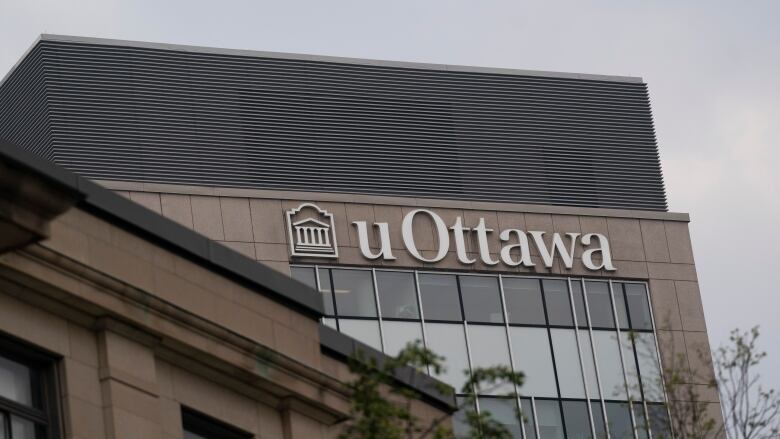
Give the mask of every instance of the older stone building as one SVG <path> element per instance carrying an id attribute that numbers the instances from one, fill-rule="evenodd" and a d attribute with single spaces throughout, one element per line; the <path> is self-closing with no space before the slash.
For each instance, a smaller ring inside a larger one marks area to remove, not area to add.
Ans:
<path id="1" fill-rule="evenodd" d="M 44 36 L 0 86 L 1 136 L 81 176 L 77 184 L 35 186 L 32 223 L 51 230 L 20 227 L 20 242 L 38 242 L 3 255 L 4 304 L 0 330 L 42 350 L 63 373 L 49 379 L 66 409 L 62 419 L 42 418 L 41 423 L 62 423 L 72 437 L 182 437 L 182 426 L 209 423 L 262 437 L 321 437 L 346 411 L 343 358 L 353 349 L 352 338 L 390 356 L 414 339 L 447 357 L 448 372 L 435 377 L 459 389 L 472 368 L 504 364 L 528 376 L 517 400 L 501 397 L 506 389 L 479 389 L 478 410 L 492 412 L 519 437 L 549 439 L 668 437 L 668 395 L 660 371 L 682 357 L 689 381 L 719 420 L 718 396 L 706 387 L 712 368 L 686 213 L 668 212 L 645 83 L 635 78 L 413 64 Z M 448 400 L 419 375 L 413 382 L 430 417 L 449 409 Z M 512 418 L 518 404 L 528 416 L 522 425 Z M 56 198 L 39 193 L 58 190 Z"/>

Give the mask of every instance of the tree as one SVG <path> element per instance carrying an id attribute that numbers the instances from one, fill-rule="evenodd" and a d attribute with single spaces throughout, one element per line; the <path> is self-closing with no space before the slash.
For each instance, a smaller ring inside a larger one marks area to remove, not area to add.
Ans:
<path id="1" fill-rule="evenodd" d="M 419 397 L 414 390 L 394 384 L 394 374 L 399 368 L 412 367 L 422 371 L 428 368 L 437 375 L 444 371 L 443 358 L 425 348 L 418 342 L 408 344 L 395 358 L 384 359 L 381 363 L 374 357 L 359 351 L 349 362 L 350 371 L 356 376 L 348 385 L 352 393 L 351 416 L 340 435 L 340 439 L 390 439 L 419 438 L 442 439 L 455 437 L 453 431 L 445 425 L 451 415 L 445 415 L 426 423 L 413 414 L 413 402 Z M 464 438 L 483 438 L 512 439 L 511 433 L 487 411 L 477 412 L 471 408 L 475 406 L 475 389 L 480 389 L 484 392 L 504 387 L 515 389 L 523 384 L 523 374 L 514 372 L 506 366 L 474 369 L 461 390 L 466 396 L 459 408 L 465 407 L 465 421 L 469 429 Z M 438 390 L 445 393 L 452 389 L 442 383 Z M 515 391 L 506 392 L 507 397 L 518 398 Z M 516 408 L 517 419 L 522 420 L 520 409 Z"/>
<path id="2" fill-rule="evenodd" d="M 710 439 L 725 437 L 729 439 L 775 439 L 780 437 L 780 397 L 775 390 L 764 390 L 757 369 L 761 361 L 766 357 L 766 353 L 758 350 L 757 343 L 760 334 L 757 326 L 748 331 L 733 330 L 727 344 L 720 346 L 711 356 L 701 348 L 692 353 L 698 356 L 701 364 L 708 364 L 711 358 L 714 370 L 714 377 L 706 377 L 703 370 L 690 370 L 688 360 L 684 354 L 677 354 L 669 360 L 663 370 L 667 398 L 670 402 L 669 423 L 676 439 Z M 720 399 L 723 423 L 720 417 L 711 413 L 710 406 L 703 394 L 702 386 L 707 391 L 716 391 Z M 650 420 L 658 424 L 666 421 Z M 707 383 L 698 386 L 691 383 Z"/>

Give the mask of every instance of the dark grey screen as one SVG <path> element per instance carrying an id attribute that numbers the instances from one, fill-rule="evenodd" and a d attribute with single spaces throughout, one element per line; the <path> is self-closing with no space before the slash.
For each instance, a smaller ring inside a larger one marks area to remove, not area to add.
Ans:
<path id="1" fill-rule="evenodd" d="M 45 156 L 89 178 L 218 186 L 356 193 L 666 211 L 666 200 L 646 86 L 640 79 L 514 72 L 508 73 L 315 59 L 303 56 L 287 56 L 57 37 L 44 37 L 0 87 L 0 136 Z"/>

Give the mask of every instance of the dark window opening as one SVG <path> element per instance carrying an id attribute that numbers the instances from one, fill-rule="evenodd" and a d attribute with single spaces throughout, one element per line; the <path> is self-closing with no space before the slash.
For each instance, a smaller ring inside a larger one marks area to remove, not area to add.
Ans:
<path id="1" fill-rule="evenodd" d="M 182 420 L 184 435 L 184 439 L 248 439 L 253 437 L 253 435 L 230 425 L 203 414 L 187 408 L 182 408 Z"/>

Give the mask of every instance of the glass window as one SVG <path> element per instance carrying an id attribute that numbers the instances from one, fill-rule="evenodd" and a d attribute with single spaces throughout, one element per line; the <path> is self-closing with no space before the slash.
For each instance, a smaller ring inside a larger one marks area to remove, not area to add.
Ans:
<path id="1" fill-rule="evenodd" d="M 29 406 L 33 406 L 33 401 L 32 378 L 30 368 L 17 362 L 11 360 L 0 356 L 0 396 L 4 397 L 21 404 Z"/>
<path id="2" fill-rule="evenodd" d="M 594 427 L 596 435 L 595 438 L 598 439 L 607 439 L 606 425 L 604 421 L 604 415 L 602 411 L 601 403 L 597 402 L 591 402 L 591 412 L 593 417 Z"/>
<path id="3" fill-rule="evenodd" d="M 585 394 L 583 378 L 578 353 L 576 336 L 574 330 L 551 328 L 550 333 L 553 345 L 553 349 L 561 397 L 568 398 L 585 398 Z"/>
<path id="4" fill-rule="evenodd" d="M 376 271 L 376 279 L 381 312 L 383 318 L 392 318 L 419 319 L 420 316 L 418 306 L 414 275 L 413 273 L 409 272 Z"/>
<path id="5" fill-rule="evenodd" d="M 453 432 L 456 439 L 467 438 L 471 438 L 470 430 L 471 430 L 466 418 L 467 412 L 473 412 L 475 411 L 474 407 L 469 404 L 466 398 L 462 397 L 456 397 L 456 402 L 459 408 L 459 410 L 452 416 Z"/>
<path id="6" fill-rule="evenodd" d="M 186 408 L 182 408 L 182 424 L 184 432 L 184 439 L 247 439 L 252 437 L 252 435 L 227 424 L 202 414 Z"/>
<path id="7" fill-rule="evenodd" d="M 298 267 L 294 266 L 290 267 L 291 271 L 291 277 L 296 280 L 316 290 L 316 280 L 315 271 L 313 267 Z"/>
<path id="8" fill-rule="evenodd" d="M 338 321 L 339 331 L 354 338 L 377 350 L 381 351 L 382 349 L 380 334 L 379 329 L 379 324 L 377 320 L 367 320 L 345 319 L 340 318 Z"/>
<path id="9" fill-rule="evenodd" d="M 335 315 L 332 289 L 330 277 L 330 270 L 321 268 L 317 270 L 320 283 L 320 291 L 323 296 L 324 313 L 331 316 Z"/>
<path id="10" fill-rule="evenodd" d="M 663 402 L 664 400 L 661 372 L 658 362 L 655 337 L 652 333 L 635 333 L 635 345 L 636 353 L 645 400 L 653 402 Z"/>
<path id="11" fill-rule="evenodd" d="M 558 401 L 548 400 L 536 400 L 537 419 L 538 423 L 540 439 L 564 439 L 564 432 L 560 414 L 560 410 Z"/>
<path id="12" fill-rule="evenodd" d="M 472 322 L 503 323 L 504 321 L 498 282 L 498 278 L 494 276 L 459 276 L 460 286 L 466 320 Z"/>
<path id="13" fill-rule="evenodd" d="M 593 330 L 593 336 L 594 350 L 597 361 L 604 399 L 611 399 L 626 400 L 627 396 L 624 379 L 619 347 L 617 340 L 617 333 L 613 331 L 599 331 Z"/>
<path id="14" fill-rule="evenodd" d="M 426 323 L 425 326 L 427 347 L 435 353 L 445 358 L 446 371 L 436 377 L 454 387 L 458 393 L 466 381 L 469 368 L 464 329 L 463 324 L 430 323 Z"/>
<path id="15" fill-rule="evenodd" d="M 513 438 L 522 439 L 521 429 L 516 410 L 516 399 L 500 398 L 485 398 L 479 397 L 479 405 L 480 413 L 490 413 L 492 419 L 504 426 Z"/>
<path id="16" fill-rule="evenodd" d="M 613 283 L 614 303 L 620 328 L 621 329 L 628 329 L 629 327 L 628 315 L 626 307 L 625 298 L 623 292 L 623 283 Z"/>
<path id="17" fill-rule="evenodd" d="M 510 331 L 513 359 L 516 370 L 525 373 L 525 381 L 519 393 L 525 396 L 550 397 L 558 397 L 557 393 L 549 339 L 547 329 L 542 328 L 510 327 Z"/>
<path id="18" fill-rule="evenodd" d="M 401 350 L 405 348 L 407 344 L 419 340 L 421 343 L 423 338 L 421 324 L 417 322 L 389 321 L 382 321 L 384 340 L 384 349 L 385 353 L 392 356 L 396 356 Z"/>
<path id="19" fill-rule="evenodd" d="M 505 366 L 510 367 L 510 360 L 505 326 L 492 326 L 484 325 L 470 324 L 467 326 L 469 345 L 471 352 L 471 360 L 473 368 L 488 368 L 496 366 Z M 494 386 L 479 389 L 479 393 L 489 395 L 505 395 L 514 392 L 514 386 L 505 384 L 503 385 Z"/>
<path id="20" fill-rule="evenodd" d="M 585 330 L 579 330 L 579 339 L 583 363 L 589 398 L 599 398 L 600 396 L 599 388 L 597 378 L 595 364 L 589 331 Z"/>
<path id="21" fill-rule="evenodd" d="M 458 321 L 462 321 L 462 315 L 456 277 L 452 275 L 426 274 L 419 274 L 418 278 L 419 282 L 421 299 L 423 310 L 423 314 L 426 320 Z"/>
<path id="22" fill-rule="evenodd" d="M 334 318 L 322 318 L 322 324 L 329 327 L 335 329 L 339 329 L 337 328 L 336 319 Z"/>
<path id="23" fill-rule="evenodd" d="M 652 433 L 654 439 L 672 439 L 671 428 L 666 407 L 667 406 L 656 404 L 648 404 L 647 407 L 649 422 Z"/>
<path id="24" fill-rule="evenodd" d="M 639 330 L 652 330 L 652 323 L 645 285 L 643 284 L 625 284 L 625 289 L 629 314 L 631 322 L 631 328 Z"/>
<path id="25" fill-rule="evenodd" d="M 560 280 L 544 280 L 542 281 L 549 324 L 552 325 L 573 326 L 573 321 L 569 295 L 566 281 Z"/>
<path id="26" fill-rule="evenodd" d="M 575 313 L 577 321 L 577 325 L 581 327 L 587 327 L 588 324 L 586 315 L 586 311 L 584 301 L 581 280 L 572 279 L 570 282 L 573 301 L 574 303 Z"/>
<path id="27" fill-rule="evenodd" d="M 562 408 L 564 416 L 564 422 L 566 429 L 568 439 L 592 439 L 593 435 L 591 429 L 587 403 L 586 401 L 562 401 Z"/>
<path id="28" fill-rule="evenodd" d="M 613 312 L 609 291 L 609 286 L 607 282 L 588 281 L 586 283 L 586 295 L 590 316 L 591 326 L 598 328 L 614 328 Z"/>
<path id="29" fill-rule="evenodd" d="M 621 403 L 607 402 L 605 405 L 607 416 L 609 432 L 612 439 L 632 439 L 634 438 L 630 412 L 628 403 Z"/>
<path id="30" fill-rule="evenodd" d="M 373 285 L 372 272 L 368 270 L 356 270 L 332 269 L 333 289 L 336 300 L 336 309 L 338 316 L 359 317 L 377 317 L 374 290 Z"/>
<path id="31" fill-rule="evenodd" d="M 636 333 L 626 332 L 621 332 L 622 348 L 627 381 L 630 398 L 633 400 L 641 400 L 641 391 L 639 381 L 639 376 L 634 351 L 633 339 Z"/>
<path id="32" fill-rule="evenodd" d="M 649 435 L 647 430 L 648 426 L 645 420 L 644 411 L 644 406 L 640 403 L 633 403 L 632 405 L 637 434 L 637 439 L 649 439 Z"/>
<path id="33" fill-rule="evenodd" d="M 502 278 L 509 323 L 515 324 L 546 325 L 544 309 L 539 279 L 509 278 Z"/>
<path id="34" fill-rule="evenodd" d="M 11 416 L 11 439 L 36 439 L 42 437 L 36 433 L 36 425 L 32 421 L 15 416 Z"/>
<path id="35" fill-rule="evenodd" d="M 535 419 L 532 402 L 530 398 L 521 398 L 520 403 L 523 426 L 523 430 L 525 439 L 537 439 L 535 423 L 534 419 Z"/>

